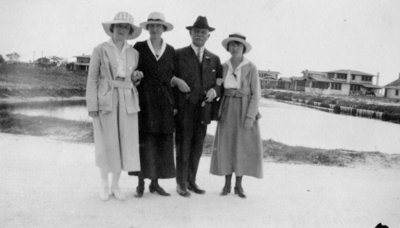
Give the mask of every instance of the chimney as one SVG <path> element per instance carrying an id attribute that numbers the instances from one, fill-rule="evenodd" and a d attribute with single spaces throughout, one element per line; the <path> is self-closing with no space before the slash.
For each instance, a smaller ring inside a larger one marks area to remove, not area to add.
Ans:
<path id="1" fill-rule="evenodd" d="M 352 75 L 351 77 L 351 72 L 349 69 L 347 72 L 347 76 L 346 80 L 349 84 L 350 83 Z"/>
<path id="2" fill-rule="evenodd" d="M 377 72 L 376 79 L 376 83 L 377 87 L 379 83 L 379 79 L 380 77 L 379 72 Z"/>

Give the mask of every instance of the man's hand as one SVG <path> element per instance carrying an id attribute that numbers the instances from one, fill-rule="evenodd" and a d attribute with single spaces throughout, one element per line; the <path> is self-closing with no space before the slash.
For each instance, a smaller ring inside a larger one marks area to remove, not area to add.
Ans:
<path id="1" fill-rule="evenodd" d="M 187 93 L 191 91 L 190 88 L 184 80 L 174 76 L 171 81 L 173 86 L 177 86 L 180 91 L 184 93 Z"/>
<path id="2" fill-rule="evenodd" d="M 134 71 L 131 78 L 135 86 L 139 85 L 141 80 L 143 77 L 143 73 L 140 71 Z"/>
<path id="3" fill-rule="evenodd" d="M 89 114 L 89 116 L 93 118 L 98 117 L 99 113 L 98 111 L 90 111 Z"/>
<path id="4" fill-rule="evenodd" d="M 210 102 L 214 100 L 214 99 L 217 95 L 215 90 L 212 88 L 208 90 L 206 96 L 206 100 L 204 101 L 209 102 Z"/>

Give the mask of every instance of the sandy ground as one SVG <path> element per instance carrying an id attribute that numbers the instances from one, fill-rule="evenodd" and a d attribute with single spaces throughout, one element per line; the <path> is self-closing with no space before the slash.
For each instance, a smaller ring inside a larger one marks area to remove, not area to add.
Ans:
<path id="1" fill-rule="evenodd" d="M 244 178 L 244 187 L 249 198 L 243 200 L 232 194 L 224 197 L 218 196 L 223 184 L 223 178 L 209 175 L 210 157 L 202 157 L 198 174 L 198 184 L 208 191 L 205 195 L 193 195 L 189 198 L 180 197 L 175 191 L 175 179 L 162 180 L 161 185 L 173 196 L 163 197 L 149 193 L 147 187 L 143 198 L 139 199 L 133 197 L 137 179 L 123 174 L 121 180 L 121 188 L 129 197 L 124 203 L 113 199 L 107 202 L 100 201 L 97 196 L 99 174 L 94 165 L 93 145 L 63 142 L 40 137 L 13 135 L 0 133 L 0 227 L 169 227 L 355 227 L 373 227 L 380 222 L 392 228 L 400 227 L 400 170 L 379 168 L 345 168 L 288 164 L 264 163 L 264 179 Z"/>

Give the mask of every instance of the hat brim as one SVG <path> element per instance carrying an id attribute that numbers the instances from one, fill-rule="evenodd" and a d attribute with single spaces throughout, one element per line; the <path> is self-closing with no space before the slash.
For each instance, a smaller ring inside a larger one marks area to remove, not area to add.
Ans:
<path id="1" fill-rule="evenodd" d="M 160 24 L 166 27 L 168 29 L 164 30 L 166 31 L 164 32 L 173 30 L 174 26 L 170 23 L 163 21 L 147 21 L 140 23 L 140 27 L 143 29 L 148 30 L 147 27 L 147 25 L 152 24 Z"/>
<path id="2" fill-rule="evenodd" d="M 141 27 L 137 26 L 132 23 L 130 23 L 126 21 L 114 20 L 115 21 L 103 22 L 102 24 L 103 28 L 107 35 L 108 35 L 111 37 L 113 36 L 112 32 L 110 30 L 111 25 L 114 24 L 130 24 L 134 30 L 132 34 L 129 34 L 127 39 L 129 40 L 137 38 L 141 33 L 142 31 Z"/>
<path id="3" fill-rule="evenodd" d="M 230 37 L 228 38 L 227 38 L 222 41 L 222 46 L 226 49 L 224 50 L 228 50 L 228 46 L 227 48 L 228 43 L 232 41 L 236 41 L 242 43 L 245 47 L 246 50 L 245 51 L 243 54 L 249 53 L 252 48 L 252 47 L 249 43 L 242 39 L 235 37 Z"/>
<path id="4" fill-rule="evenodd" d="M 211 32 L 215 30 L 215 28 L 209 27 L 199 27 L 191 26 L 187 26 L 186 29 L 190 31 L 192 28 L 205 29 L 207 29 Z"/>

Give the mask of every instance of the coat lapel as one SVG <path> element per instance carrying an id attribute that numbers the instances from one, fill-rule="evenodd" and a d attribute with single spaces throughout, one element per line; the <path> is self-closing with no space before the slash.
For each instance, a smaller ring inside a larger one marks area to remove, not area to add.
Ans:
<path id="1" fill-rule="evenodd" d="M 117 63 L 115 60 L 113 49 L 110 45 L 110 44 L 107 43 L 105 46 L 104 51 L 104 63 L 106 68 L 110 70 L 108 71 L 112 74 L 110 76 L 112 80 L 116 75 L 117 73 Z"/>

